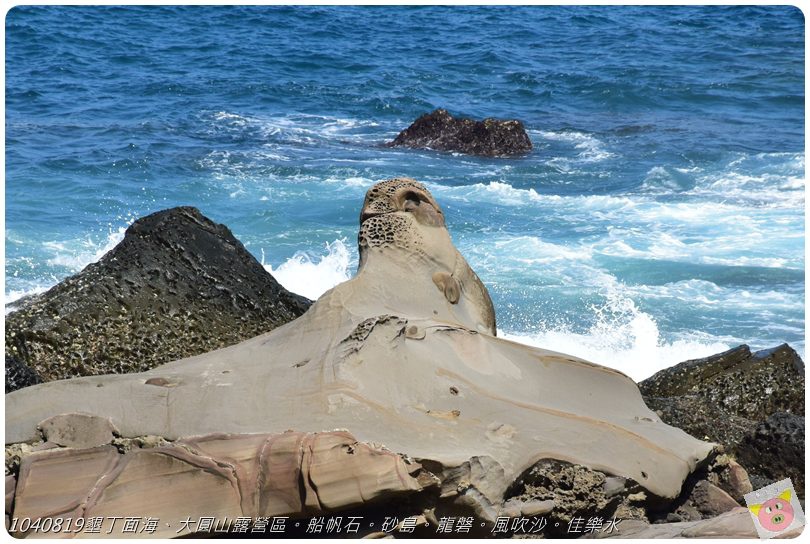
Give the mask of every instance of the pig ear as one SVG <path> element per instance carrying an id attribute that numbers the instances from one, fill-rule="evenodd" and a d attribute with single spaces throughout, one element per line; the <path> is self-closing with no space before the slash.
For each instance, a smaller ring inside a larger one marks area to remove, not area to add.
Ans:
<path id="1" fill-rule="evenodd" d="M 762 506 L 762 504 L 755 504 L 749 506 L 749 510 L 757 517 Z"/>
<path id="2" fill-rule="evenodd" d="M 791 490 L 787 488 L 784 492 L 779 495 L 779 498 L 789 502 L 791 498 Z"/>

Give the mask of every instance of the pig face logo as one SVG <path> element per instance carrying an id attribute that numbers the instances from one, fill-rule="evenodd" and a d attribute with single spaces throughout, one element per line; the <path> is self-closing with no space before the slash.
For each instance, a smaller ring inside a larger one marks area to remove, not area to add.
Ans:
<path id="1" fill-rule="evenodd" d="M 787 489 L 778 496 L 770 499 L 760 504 L 756 504 L 749 506 L 749 510 L 754 514 L 762 527 L 767 530 L 773 532 L 779 532 L 789 527 L 794 518 L 794 511 L 790 502 L 791 494 L 791 490 Z"/>

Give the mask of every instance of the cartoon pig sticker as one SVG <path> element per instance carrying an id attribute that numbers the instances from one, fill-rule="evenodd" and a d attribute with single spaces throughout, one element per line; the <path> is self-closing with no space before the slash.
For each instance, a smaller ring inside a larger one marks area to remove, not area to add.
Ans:
<path id="1" fill-rule="evenodd" d="M 778 496 L 770 499 L 760 504 L 749 505 L 750 511 L 754 514 L 762 527 L 767 530 L 773 532 L 779 532 L 784 530 L 790 525 L 794 518 L 794 511 L 790 502 L 791 494 L 791 490 L 787 489 Z"/>

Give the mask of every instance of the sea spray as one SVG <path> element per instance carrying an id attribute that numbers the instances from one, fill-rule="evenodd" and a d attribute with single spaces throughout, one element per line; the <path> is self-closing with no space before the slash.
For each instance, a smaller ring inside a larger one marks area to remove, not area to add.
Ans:
<path id="1" fill-rule="evenodd" d="M 96 241 L 89 237 L 82 240 L 77 240 L 58 242 L 47 242 L 43 245 L 52 252 L 53 256 L 47 260 L 48 264 L 66 268 L 72 273 L 78 272 L 88 265 L 97 261 L 123 240 L 127 226 L 121 226 L 109 232 L 106 239 L 99 245 Z"/>
<path id="2" fill-rule="evenodd" d="M 313 257 L 312 253 L 300 251 L 287 260 L 276 268 L 264 263 L 264 253 L 262 257 L 262 265 L 288 290 L 314 300 L 336 285 L 349 279 L 350 253 L 343 239 L 339 239 L 326 244 L 326 254 L 319 257 Z"/>
<path id="3" fill-rule="evenodd" d="M 51 287 L 94 259 L 107 243 L 108 225 L 121 226 L 116 216 L 131 212 L 138 216 L 178 205 L 194 205 L 218 223 L 226 224 L 257 258 L 261 249 L 289 286 L 308 269 L 312 274 L 304 287 L 292 287 L 315 297 L 354 272 L 358 212 L 366 189 L 378 180 L 405 175 L 425 182 L 443 208 L 451 237 L 493 294 L 500 328 L 554 349 L 593 351 L 580 354 L 598 362 L 652 371 L 658 364 L 695 357 L 743 341 L 760 350 L 786 341 L 803 354 L 805 334 L 805 199 L 804 18 L 797 8 L 774 6 L 647 8 L 585 7 L 540 9 L 487 7 L 365 10 L 340 6 L 307 11 L 193 7 L 197 27 L 189 27 L 190 10 L 174 8 L 100 10 L 96 7 L 19 6 L 7 16 L 7 113 L 5 296 Z M 528 130 L 535 151 L 516 161 L 381 147 L 421 114 L 438 107 L 462 116 L 519 118 Z M 610 305 L 610 276 L 624 285 L 613 303 L 622 319 L 598 318 L 593 306 Z M 459 25 L 475 29 L 482 50 L 471 65 L 468 33 L 458 33 Z M 333 240 L 346 238 L 349 255 L 338 258 Z M 700 32 L 688 32 L 683 22 L 700 21 Z M 506 63 L 501 51 L 511 51 L 519 66 Z M 619 303 L 624 296 L 648 319 Z M 397 32 L 379 31 L 394 20 Z"/>
<path id="4" fill-rule="evenodd" d="M 592 305 L 586 319 L 591 319 L 593 323 L 587 332 L 575 332 L 568 326 L 557 323 L 551 326 L 541 323 L 538 331 L 531 333 L 498 332 L 501 337 L 521 343 L 573 355 L 589 361 L 619 370 L 637 381 L 642 380 L 662 369 L 682 361 L 710 355 L 727 350 L 731 344 L 706 335 L 690 334 L 683 338 L 668 342 L 661 337 L 658 325 L 652 316 L 640 310 L 632 300 L 617 290 L 612 290 L 602 305 Z"/>

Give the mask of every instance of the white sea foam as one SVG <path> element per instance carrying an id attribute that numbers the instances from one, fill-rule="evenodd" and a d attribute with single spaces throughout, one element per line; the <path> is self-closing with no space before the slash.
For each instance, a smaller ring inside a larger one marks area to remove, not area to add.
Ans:
<path id="1" fill-rule="evenodd" d="M 210 119 L 212 133 L 224 132 L 235 134 L 254 132 L 268 139 L 290 143 L 311 144 L 323 140 L 335 139 L 357 141 L 365 141 L 379 126 L 379 122 L 368 120 L 306 114 L 292 114 L 281 116 L 260 116 L 221 111 L 203 114 L 203 119 Z"/>
<path id="2" fill-rule="evenodd" d="M 619 370 L 637 381 L 643 380 L 660 370 L 682 361 L 706 356 L 721 352 L 740 342 L 732 338 L 717 338 L 693 332 L 671 341 L 664 340 L 653 317 L 639 309 L 633 301 L 618 290 L 612 290 L 603 305 L 590 307 L 593 326 L 586 332 L 575 332 L 563 325 L 544 326 L 532 333 L 516 333 L 500 331 L 499 335 L 510 340 L 572 355 Z"/>
<path id="3" fill-rule="evenodd" d="M 26 296 L 43 293 L 49 289 L 49 287 L 41 285 L 36 285 L 26 289 L 11 290 L 4 293 L 4 313 L 7 314 L 15 309 L 13 303 Z"/>
<path id="4" fill-rule="evenodd" d="M 804 308 L 804 299 L 800 293 L 790 293 L 779 290 L 764 290 L 760 289 L 720 286 L 710 281 L 695 279 L 690 279 L 661 285 L 636 285 L 626 287 L 627 292 L 636 297 L 641 297 L 648 300 L 656 300 L 660 302 L 669 299 L 676 300 L 681 303 L 687 302 L 692 306 L 712 306 L 726 310 L 747 310 L 775 312 L 800 311 Z"/>
<path id="5" fill-rule="evenodd" d="M 510 255 L 512 259 L 522 264 L 546 264 L 554 262 L 563 262 L 568 263 L 591 259 L 593 253 L 586 247 L 568 247 L 563 245 L 551 243 L 534 236 L 517 236 L 506 238 L 496 239 L 492 241 L 491 251 L 505 256 Z"/>
<path id="6" fill-rule="evenodd" d="M 54 255 L 47 260 L 48 265 L 66 267 L 72 272 L 78 272 L 89 264 L 97 261 L 123 240 L 128 225 L 111 230 L 101 245 L 90 237 L 80 240 L 46 242 L 42 245 Z"/>
<path id="7" fill-rule="evenodd" d="M 447 196 L 453 199 L 467 202 L 472 201 L 483 200 L 504 205 L 517 206 L 524 205 L 534 202 L 542 202 L 546 197 L 539 194 L 533 189 L 518 189 L 507 183 L 499 181 L 492 181 L 488 183 L 478 183 L 462 186 L 446 186 L 428 183 L 426 184 L 433 194 L 439 197 Z M 553 199 L 558 197 L 550 197 Z"/>
<path id="8" fill-rule="evenodd" d="M 769 204 L 757 207 L 741 201 L 725 201 L 692 196 L 685 201 L 658 200 L 653 194 L 599 195 L 566 195 L 542 194 L 531 188 L 521 189 L 501 180 L 460 186 L 428 185 L 440 201 L 450 203 L 454 201 L 484 203 L 532 209 L 535 215 L 564 216 L 570 222 L 595 232 L 602 228 L 604 233 L 599 238 L 589 237 L 587 242 L 572 242 L 564 248 L 612 256 L 734 266 L 755 266 L 773 268 L 802 268 L 804 259 L 803 246 L 803 216 L 783 206 L 776 210 Z"/>
<path id="9" fill-rule="evenodd" d="M 67 269 L 68 273 L 77 273 L 90 264 L 97 261 L 123 240 L 127 227 L 134 221 L 133 217 L 123 218 L 128 224 L 110 230 L 105 238 L 100 241 L 96 240 L 89 236 L 82 239 L 44 242 L 41 247 L 52 255 L 46 261 L 48 265 Z M 23 282 L 23 287 L 7 290 L 4 294 L 5 314 L 14 309 L 8 306 L 23 297 L 44 292 L 58 282 L 60 278 L 52 274 L 49 284 L 44 277 L 34 281 Z"/>
<path id="10" fill-rule="evenodd" d="M 331 176 L 324 179 L 323 182 L 335 186 L 350 188 L 369 188 L 380 180 L 358 175 L 350 175 L 343 176 Z"/>
<path id="11" fill-rule="evenodd" d="M 498 333 L 504 338 L 525 344 L 568 354 L 621 371 L 636 381 L 640 381 L 649 377 L 656 372 L 686 360 L 705 357 L 725 351 L 733 345 L 739 345 L 739 341 L 728 342 L 698 335 L 669 342 L 662 341 L 659 337 L 656 323 L 647 323 L 643 319 L 628 324 L 627 328 L 632 329 L 630 337 L 620 330 L 611 336 L 606 336 L 601 332 L 591 332 L 580 334 L 559 330 L 552 330 L 529 334 L 511 334 L 507 332 Z"/>
<path id="12" fill-rule="evenodd" d="M 315 256 L 307 252 L 298 252 L 276 268 L 264 263 L 264 257 L 262 253 L 262 264 L 284 287 L 290 291 L 314 300 L 336 285 L 349 279 L 349 269 L 351 261 L 351 254 L 345 243 L 345 239 L 338 239 L 331 243 L 326 243 L 326 255 Z"/>
<path id="13" fill-rule="evenodd" d="M 579 151 L 577 159 L 582 162 L 598 162 L 615 156 L 615 154 L 607 150 L 604 143 L 593 135 L 577 131 L 570 130 L 558 131 L 544 131 L 539 130 L 530 132 L 547 140 L 558 141 L 573 144 L 574 148 Z M 568 162 L 569 159 L 561 158 L 551 160 L 551 162 Z"/>

